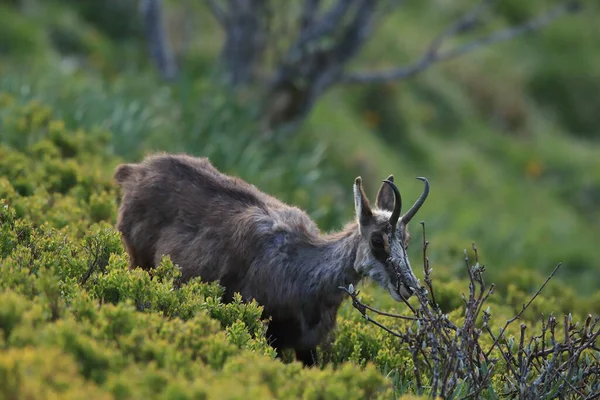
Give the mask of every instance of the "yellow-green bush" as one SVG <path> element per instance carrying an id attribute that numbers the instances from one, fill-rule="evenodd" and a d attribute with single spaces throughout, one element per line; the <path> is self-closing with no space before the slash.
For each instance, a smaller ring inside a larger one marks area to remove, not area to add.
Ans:
<path id="1" fill-rule="evenodd" d="M 153 277 L 139 270 L 130 271 L 115 232 L 109 228 L 93 225 L 83 239 L 78 240 L 47 224 L 35 227 L 16 217 L 16 212 L 3 201 L 1 218 L 2 252 L 0 280 L 0 398 L 47 398 L 53 396 L 76 398 L 85 394 L 96 398 L 198 398 L 300 398 L 389 398 L 391 386 L 372 364 L 363 367 L 347 364 L 338 369 L 303 370 L 299 364 L 283 365 L 274 359 L 274 352 L 264 337 L 264 322 L 260 321 L 261 308 L 255 303 L 243 304 L 238 299 L 227 306 L 220 303 L 221 287 L 194 281 L 179 290 L 172 290 L 177 271 L 166 258 Z"/>
<path id="2" fill-rule="evenodd" d="M 0 163 L 0 319 L 0 398 L 81 398 L 196 398 L 390 398 L 392 386 L 372 363 L 358 365 L 347 363 L 336 368 L 305 370 L 296 363 L 282 366 L 264 337 L 267 321 L 261 321 L 261 308 L 257 303 L 244 304 L 238 295 L 231 304 L 221 304 L 222 287 L 195 280 L 177 290 L 172 289 L 179 273 L 167 257 L 152 275 L 139 269 L 131 270 L 114 225 L 116 210 L 116 190 L 110 180 L 112 167 L 119 160 L 105 158 L 102 137 L 67 130 L 61 121 L 54 118 L 47 106 L 33 101 L 21 107 L 13 103 L 1 126 Z"/>

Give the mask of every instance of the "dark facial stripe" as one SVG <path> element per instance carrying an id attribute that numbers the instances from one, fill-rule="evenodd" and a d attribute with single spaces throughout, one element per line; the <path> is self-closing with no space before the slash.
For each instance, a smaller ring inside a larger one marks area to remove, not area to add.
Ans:
<path id="1" fill-rule="evenodd" d="M 384 250 L 386 249 L 375 248 L 371 247 L 371 251 L 374 257 L 379 261 L 385 264 L 386 263 L 388 258 L 389 258 L 389 253 Z"/>

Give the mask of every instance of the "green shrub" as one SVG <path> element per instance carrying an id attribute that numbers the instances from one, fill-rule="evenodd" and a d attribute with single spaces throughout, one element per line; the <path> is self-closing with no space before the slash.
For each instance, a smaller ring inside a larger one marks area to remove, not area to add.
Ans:
<path id="1" fill-rule="evenodd" d="M 156 81 L 155 73 L 139 60 L 147 59 L 138 24 L 121 25 L 135 12 L 131 2 L 110 1 L 103 6 L 68 0 L 33 2 L 32 14 L 16 12 L 16 2 L 2 2 L 0 21 L 0 99 L 0 349 L 0 398 L 308 398 L 418 398 L 403 394 L 416 391 L 410 346 L 367 322 L 347 302 L 342 305 L 333 337 L 320 350 L 320 367 L 310 370 L 277 361 L 265 335 L 268 321 L 261 320 L 261 307 L 255 303 L 221 303 L 222 287 L 197 280 L 174 290 L 179 273 L 167 256 L 152 273 L 128 268 L 128 259 L 114 226 L 119 194 L 111 179 L 114 167 L 123 160 L 136 161 L 151 150 L 180 151 L 209 157 L 218 168 L 249 180 L 263 190 L 307 210 L 324 230 L 336 228 L 353 216 L 351 186 L 354 176 L 363 175 L 371 193 L 390 172 L 395 174 L 407 203 L 419 194 L 422 186 L 405 181 L 413 175 L 431 176 L 432 192 L 420 215 L 430 228 L 436 293 L 443 312 L 456 322 L 464 321 L 462 294 L 468 286 L 462 250 L 477 239 L 498 292 L 490 300 L 493 330 L 517 312 L 543 279 L 543 269 L 564 260 L 566 273 L 554 279 L 522 318 L 530 326 L 539 326 L 542 313 L 572 313 L 575 320 L 600 311 L 600 293 L 593 278 L 597 275 L 598 191 L 597 144 L 571 140 L 569 132 L 590 138 L 597 123 L 589 112 L 597 102 L 591 87 L 594 61 L 593 40 L 580 42 L 568 38 L 577 22 L 570 22 L 544 37 L 508 47 L 508 55 L 493 52 L 443 66 L 402 85 L 337 90 L 324 97 L 306 125 L 287 140 L 263 135 L 256 122 L 255 97 L 235 96 L 213 80 L 206 65 L 212 58 L 201 23 L 190 53 L 204 66 L 197 71 L 184 63 L 184 75 L 171 85 Z M 429 8 L 417 4 L 405 7 L 406 13 L 382 28 L 382 36 L 366 53 L 403 62 L 432 36 L 437 14 L 428 18 Z M 363 301 L 389 312 L 406 313 L 406 309 L 373 284 L 364 283 Z M 534 6 L 511 0 L 498 6 L 507 22 L 517 22 L 530 15 Z M 419 227 L 415 220 L 409 253 L 418 276 L 421 253 Z M 490 386 L 502 393 L 507 365 L 500 363 Z M 397 331 L 414 328 L 411 324 L 385 319 L 381 320 Z M 398 41 L 399 32 L 414 39 L 405 49 Z M 387 44 L 399 47 L 400 58 L 390 54 Z M 580 36 L 591 30 L 588 25 L 576 26 Z M 520 333 L 511 326 L 512 341 Z M 523 62 L 501 62 L 513 57 Z"/>
<path id="2" fill-rule="evenodd" d="M 37 53 L 43 53 L 46 51 L 47 41 L 44 34 L 44 30 L 33 21 L 21 15 L 15 10 L 11 6 L 0 3 L 0 56 L 12 55 L 20 58 L 24 56 L 31 55 Z"/>
<path id="3" fill-rule="evenodd" d="M 109 182 L 111 171 L 104 164 L 106 157 L 97 150 L 103 146 L 101 137 L 70 130 L 40 103 L 28 103 L 21 106 L 12 101 L 10 112 L 5 112 L 2 127 L 2 198 L 0 218 L 0 346 L 5 350 L 0 358 L 0 385 L 3 398 L 46 397 L 76 398 L 83 393 L 97 398 L 147 396 L 151 398 L 186 398 L 199 395 L 206 398 L 237 398 L 254 394 L 263 398 L 300 397 L 309 398 L 389 398 L 391 386 L 372 363 L 355 366 L 349 364 L 336 369 L 304 370 L 296 363 L 283 366 L 265 337 L 267 321 L 261 320 L 262 309 L 256 302 L 243 303 L 238 295 L 230 304 L 220 303 L 224 288 L 195 280 L 174 291 L 179 272 L 167 256 L 152 273 L 128 268 L 128 260 L 113 224 L 116 213 L 116 188 Z"/>
<path id="4" fill-rule="evenodd" d="M 57 0 L 58 4 L 64 4 L 75 10 L 87 21 L 99 30 L 105 32 L 110 37 L 114 39 L 127 39 L 133 36 L 141 37 L 142 23 L 138 17 L 137 2 L 130 0 L 108 0 L 102 3 L 90 2 L 83 3 L 76 0 Z"/>

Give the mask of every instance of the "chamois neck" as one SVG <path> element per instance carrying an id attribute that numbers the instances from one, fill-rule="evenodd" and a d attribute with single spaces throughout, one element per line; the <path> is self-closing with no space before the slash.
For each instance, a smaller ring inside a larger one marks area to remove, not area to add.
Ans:
<path id="1" fill-rule="evenodd" d="M 342 292 L 338 286 L 346 287 L 350 284 L 356 285 L 362 276 L 355 270 L 355 264 L 359 250 L 360 238 L 357 223 L 350 223 L 340 231 L 334 233 L 322 235 L 315 242 L 308 251 L 306 260 L 311 260 L 309 269 L 311 274 L 310 280 L 312 287 L 326 297 L 339 295 L 341 302 Z"/>

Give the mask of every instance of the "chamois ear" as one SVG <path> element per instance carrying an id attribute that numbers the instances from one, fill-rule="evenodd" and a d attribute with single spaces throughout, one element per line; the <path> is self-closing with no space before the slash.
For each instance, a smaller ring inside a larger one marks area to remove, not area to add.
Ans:
<path id="1" fill-rule="evenodd" d="M 356 213 L 360 225 L 367 225 L 370 221 L 373 215 L 369 201 L 363 189 L 362 184 L 362 179 L 360 176 L 355 179 L 354 188 L 355 209 Z"/>
<path id="2" fill-rule="evenodd" d="M 393 211 L 394 209 L 395 200 L 394 193 L 390 186 L 384 182 L 383 182 L 377 194 L 376 200 L 376 204 L 379 209 L 390 211 Z M 389 175 L 387 180 L 393 183 L 394 179 L 393 175 Z"/>

